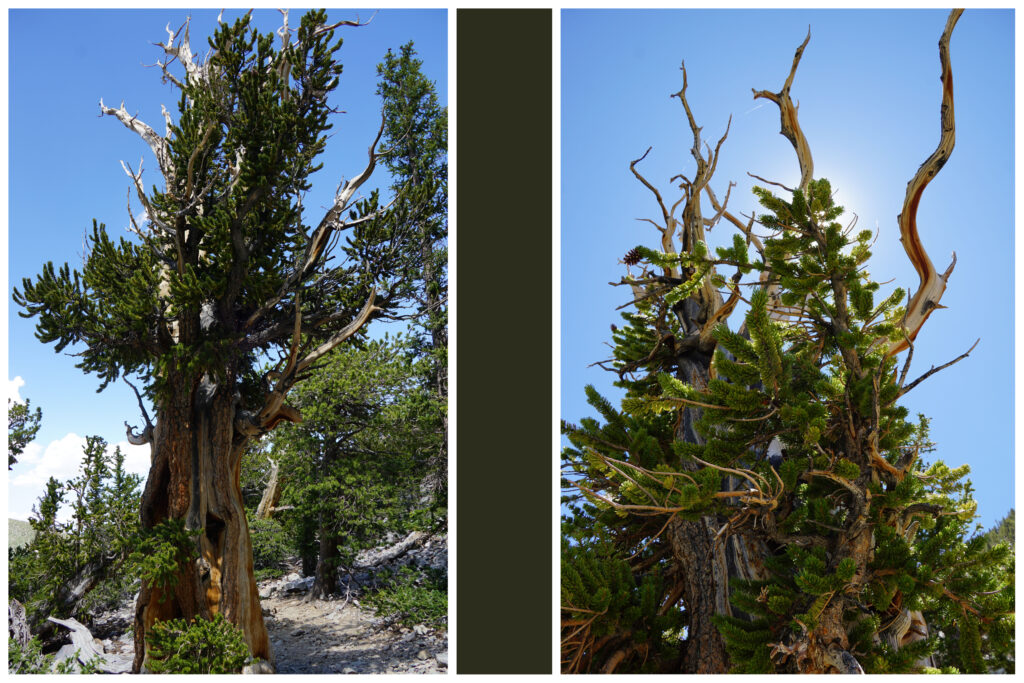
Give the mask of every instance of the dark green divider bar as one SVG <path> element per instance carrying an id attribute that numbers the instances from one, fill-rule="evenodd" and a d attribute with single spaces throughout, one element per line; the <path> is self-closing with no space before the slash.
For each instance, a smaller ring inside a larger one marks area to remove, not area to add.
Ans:
<path id="1" fill-rule="evenodd" d="M 550 674 L 553 648 L 551 567 L 552 494 L 551 411 L 551 144 L 551 10 L 461 10 L 457 10 L 457 237 L 458 365 L 457 470 L 457 673 L 462 674 Z"/>

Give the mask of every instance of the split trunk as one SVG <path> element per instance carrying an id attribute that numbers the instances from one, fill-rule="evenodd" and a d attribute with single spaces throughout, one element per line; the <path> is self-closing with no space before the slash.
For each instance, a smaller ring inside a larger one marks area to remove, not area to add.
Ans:
<path id="1" fill-rule="evenodd" d="M 252 655 L 273 667 L 273 655 L 263 620 L 253 568 L 251 543 L 239 480 L 241 458 L 249 438 L 234 430 L 237 397 L 231 371 L 223 382 L 215 383 L 206 378 L 185 387 L 171 381 L 167 386 L 182 387 L 158 406 L 156 424 L 153 432 L 151 468 L 141 503 L 142 528 L 149 529 L 167 519 L 184 519 L 188 530 L 200 530 L 193 560 L 179 568 L 176 583 L 171 586 L 144 585 L 138 597 L 135 619 L 135 673 L 145 667 L 148 648 L 146 637 L 156 622 L 172 619 L 210 618 L 219 613 L 243 632 Z"/>

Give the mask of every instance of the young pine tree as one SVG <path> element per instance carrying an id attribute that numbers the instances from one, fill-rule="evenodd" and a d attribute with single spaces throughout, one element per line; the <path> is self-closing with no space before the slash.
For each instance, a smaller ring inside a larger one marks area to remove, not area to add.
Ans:
<path id="1" fill-rule="evenodd" d="M 22 403 L 14 402 L 8 399 L 8 415 L 9 433 L 8 437 L 9 469 L 17 462 L 17 457 L 23 453 L 24 449 L 35 437 L 39 429 L 42 416 L 41 409 L 37 407 L 34 413 L 31 410 L 29 399 Z"/>
<path id="2" fill-rule="evenodd" d="M 682 221 L 664 209 L 662 250 L 639 246 L 625 256 L 636 309 L 615 333 L 615 363 L 626 397 L 618 410 L 589 387 L 588 398 L 605 422 L 589 419 L 563 427 L 572 445 L 562 455 L 569 474 L 562 573 L 563 657 L 565 671 L 656 671 L 774 673 L 957 671 L 1012 670 L 1013 599 L 1012 556 L 1007 545 L 990 546 L 970 529 L 975 511 L 966 466 L 955 468 L 925 458 L 932 449 L 925 417 L 913 421 L 898 400 L 934 371 L 907 383 L 910 356 L 900 359 L 937 303 L 949 272 L 936 274 L 918 239 L 914 216 L 921 191 L 952 151 L 952 88 L 948 43 L 959 12 L 952 13 L 939 45 L 944 77 L 943 132 L 938 148 L 911 180 L 900 224 L 908 253 L 921 273 L 922 285 L 905 306 L 901 289 L 883 298 L 865 270 L 873 234 L 843 226 L 827 180 L 817 178 L 788 92 L 806 40 L 781 93 L 757 92 L 780 106 L 783 130 L 797 151 L 802 178 L 787 198 L 754 188 L 764 210 L 747 224 L 731 215 L 708 187 L 721 143 L 705 159 L 683 86 L 679 94 L 694 132 L 698 177 L 684 184 Z M 740 231 L 731 245 L 712 254 L 704 241 L 701 194 Z M 725 322 L 741 297 L 750 304 L 739 331 L 731 331 Z M 729 281 L 717 272 L 726 266 L 737 272 Z"/>
<path id="3" fill-rule="evenodd" d="M 417 267 L 409 270 L 408 277 L 415 282 L 415 323 L 411 328 L 418 347 L 428 358 L 430 384 L 436 397 L 437 418 L 445 433 L 431 462 L 425 483 L 435 499 L 435 507 L 442 515 L 446 507 L 447 479 L 447 199 L 447 110 L 439 104 L 435 85 L 423 75 L 413 44 L 402 45 L 397 54 L 389 50 L 378 70 L 381 80 L 378 93 L 385 100 L 385 146 L 389 151 L 382 161 L 395 178 L 409 179 L 417 187 L 426 182 L 437 187 L 425 195 L 426 202 L 416 214 L 415 223 L 420 249 Z M 403 197 L 399 202 L 412 207 L 414 202 Z"/>
<path id="4" fill-rule="evenodd" d="M 283 522 L 299 543 L 305 566 L 315 566 L 316 579 L 311 598 L 336 592 L 339 570 L 351 568 L 358 552 L 384 543 L 389 533 L 402 534 L 414 529 L 432 529 L 436 526 L 433 496 L 423 491 L 422 482 L 429 462 L 437 452 L 443 435 L 437 418 L 437 399 L 429 383 L 433 363 L 413 352 L 411 341 L 402 337 L 368 342 L 361 348 L 349 348 L 335 355 L 319 376 L 296 390 L 296 401 L 306 416 L 302 425 L 288 425 L 275 436 L 273 450 L 284 477 L 282 504 L 292 506 Z"/>
<path id="5" fill-rule="evenodd" d="M 115 603 L 127 596 L 131 582 L 136 576 L 127 559 L 139 540 L 137 503 L 141 478 L 124 470 L 124 456 L 119 447 L 109 454 L 106 442 L 100 437 L 90 436 L 86 438 L 79 475 L 63 483 L 51 477 L 29 520 L 36 535 L 30 544 L 9 553 L 9 593 L 25 605 L 28 619 L 35 632 L 48 632 L 53 628 L 47 617 L 82 617 L 89 606 L 105 599 Z M 58 515 L 64 506 L 70 507 L 70 520 L 62 521 Z M 90 593 L 103 586 L 101 598 L 93 598 Z"/>
<path id="6" fill-rule="evenodd" d="M 220 612 L 244 632 L 251 656 L 272 666 L 273 658 L 254 582 L 250 541 L 238 478 L 239 462 L 248 445 L 283 422 L 299 422 L 302 415 L 285 401 L 291 388 L 312 375 L 333 349 L 361 334 L 368 321 L 406 305 L 416 285 L 407 275 L 422 254 L 418 213 L 433 206 L 441 186 L 430 177 L 397 179 L 401 201 L 383 205 L 377 191 L 359 195 L 385 152 L 378 146 L 387 124 L 387 101 L 379 135 L 370 142 L 367 166 L 342 184 L 326 213 L 311 218 L 303 201 L 337 111 L 330 102 L 342 71 L 334 29 L 351 22 L 329 22 L 326 11 L 310 11 L 293 27 L 286 11 L 277 33 L 262 34 L 250 23 L 251 15 L 218 26 L 205 58 L 192 51 L 187 24 L 163 43 L 162 76 L 180 92 L 176 114 L 168 114 L 163 136 L 123 108 L 100 107 L 142 138 L 155 155 L 163 183 L 147 192 L 140 173 L 126 166 L 146 219 L 132 219 L 134 239 L 111 240 L 103 226 L 93 226 L 82 272 L 47 264 L 35 280 L 26 279 L 13 295 L 24 315 L 38 317 L 38 337 L 58 350 L 80 343 L 78 368 L 99 375 L 101 390 L 120 377 L 139 375 L 157 414 L 130 440 L 152 446 L 152 464 L 141 502 L 142 526 L 151 530 L 164 520 L 181 521 L 195 546 L 165 584 L 144 583 L 135 611 L 136 672 L 145 666 L 149 632 L 155 622 L 173 618 L 208 619 Z"/>

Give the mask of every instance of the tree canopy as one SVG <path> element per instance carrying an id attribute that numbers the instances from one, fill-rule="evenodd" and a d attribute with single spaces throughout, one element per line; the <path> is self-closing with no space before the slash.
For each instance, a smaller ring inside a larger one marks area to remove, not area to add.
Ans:
<path id="1" fill-rule="evenodd" d="M 789 92 L 808 38 L 797 50 L 789 76 L 780 92 L 754 91 L 779 106 L 782 132 L 796 150 L 801 179 L 795 187 L 765 180 L 787 194 L 754 188 L 763 210 L 741 221 L 709 186 L 729 128 L 714 147 L 704 141 L 687 98 L 686 68 L 679 98 L 693 134 L 694 174 L 676 176 L 683 196 L 670 208 L 633 161 L 629 169 L 653 194 L 661 211 L 659 248 L 638 245 L 622 257 L 633 307 L 614 328 L 612 369 L 626 395 L 617 408 L 588 386 L 588 400 L 602 418 L 562 423 L 571 445 L 563 452 L 567 513 L 563 520 L 562 597 L 563 671 L 846 673 L 1012 669 L 1013 599 L 1012 554 L 1006 545 L 989 546 L 971 527 L 976 508 L 966 468 L 927 459 L 933 449 L 925 416 L 913 421 L 898 400 L 942 367 L 908 381 L 915 338 L 939 302 L 952 267 L 939 274 L 928 258 L 916 227 L 920 195 L 953 151 L 953 93 L 948 44 L 960 11 L 952 12 L 939 43 L 943 82 L 940 141 L 910 181 L 900 223 L 905 248 L 921 279 L 912 297 L 900 288 L 884 297 L 867 269 L 874 234 L 845 221 L 829 181 L 817 177 Z M 711 251 L 704 233 L 724 219 L 737 229 L 731 244 Z M 726 323 L 741 303 L 748 307 L 738 331 Z M 701 213 L 705 196 L 712 211 Z"/>

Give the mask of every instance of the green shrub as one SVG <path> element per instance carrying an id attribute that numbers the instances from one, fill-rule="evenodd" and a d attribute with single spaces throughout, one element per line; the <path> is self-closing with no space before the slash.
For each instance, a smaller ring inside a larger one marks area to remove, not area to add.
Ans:
<path id="1" fill-rule="evenodd" d="M 81 650 L 76 650 L 74 656 L 69 657 L 54 665 L 54 655 L 44 655 L 41 650 L 42 646 L 37 636 L 32 638 L 23 648 L 15 639 L 9 637 L 8 660 L 8 674 L 71 674 L 76 673 L 76 662 Z M 103 663 L 99 657 L 95 657 L 80 666 L 80 673 L 85 674 L 99 673 L 99 666 Z"/>
<path id="2" fill-rule="evenodd" d="M 409 567 L 402 567 L 388 582 L 384 587 L 369 596 L 366 600 L 380 615 L 393 618 L 406 626 L 424 624 L 435 627 L 444 627 L 447 623 L 448 602 L 446 581 L 442 572 L 417 570 Z"/>
<path id="3" fill-rule="evenodd" d="M 267 578 L 271 576 L 280 575 L 282 566 L 288 555 L 293 551 L 287 536 L 281 524 L 276 519 L 258 519 L 249 515 L 249 527 L 253 553 L 254 568 L 257 573 L 257 578 Z"/>
<path id="4" fill-rule="evenodd" d="M 41 645 L 37 637 L 33 637 L 23 648 L 14 638 L 9 638 L 8 661 L 8 673 L 13 674 L 34 674 L 49 673 L 52 667 L 53 655 L 43 655 L 41 651 Z"/>
<path id="5" fill-rule="evenodd" d="M 196 556 L 195 538 L 202 533 L 202 529 L 187 530 L 183 519 L 167 519 L 144 531 L 136 549 L 128 559 L 136 566 L 144 583 L 165 588 L 173 587 L 177 584 L 179 568 Z"/>
<path id="6" fill-rule="evenodd" d="M 187 674 L 208 674 L 239 673 L 250 660 L 249 651 L 242 631 L 227 621 L 221 614 L 216 614 L 213 620 L 194 620 L 188 624 L 182 619 L 159 622 L 154 625 L 148 637 L 150 647 L 146 667 L 150 673 Z"/>

